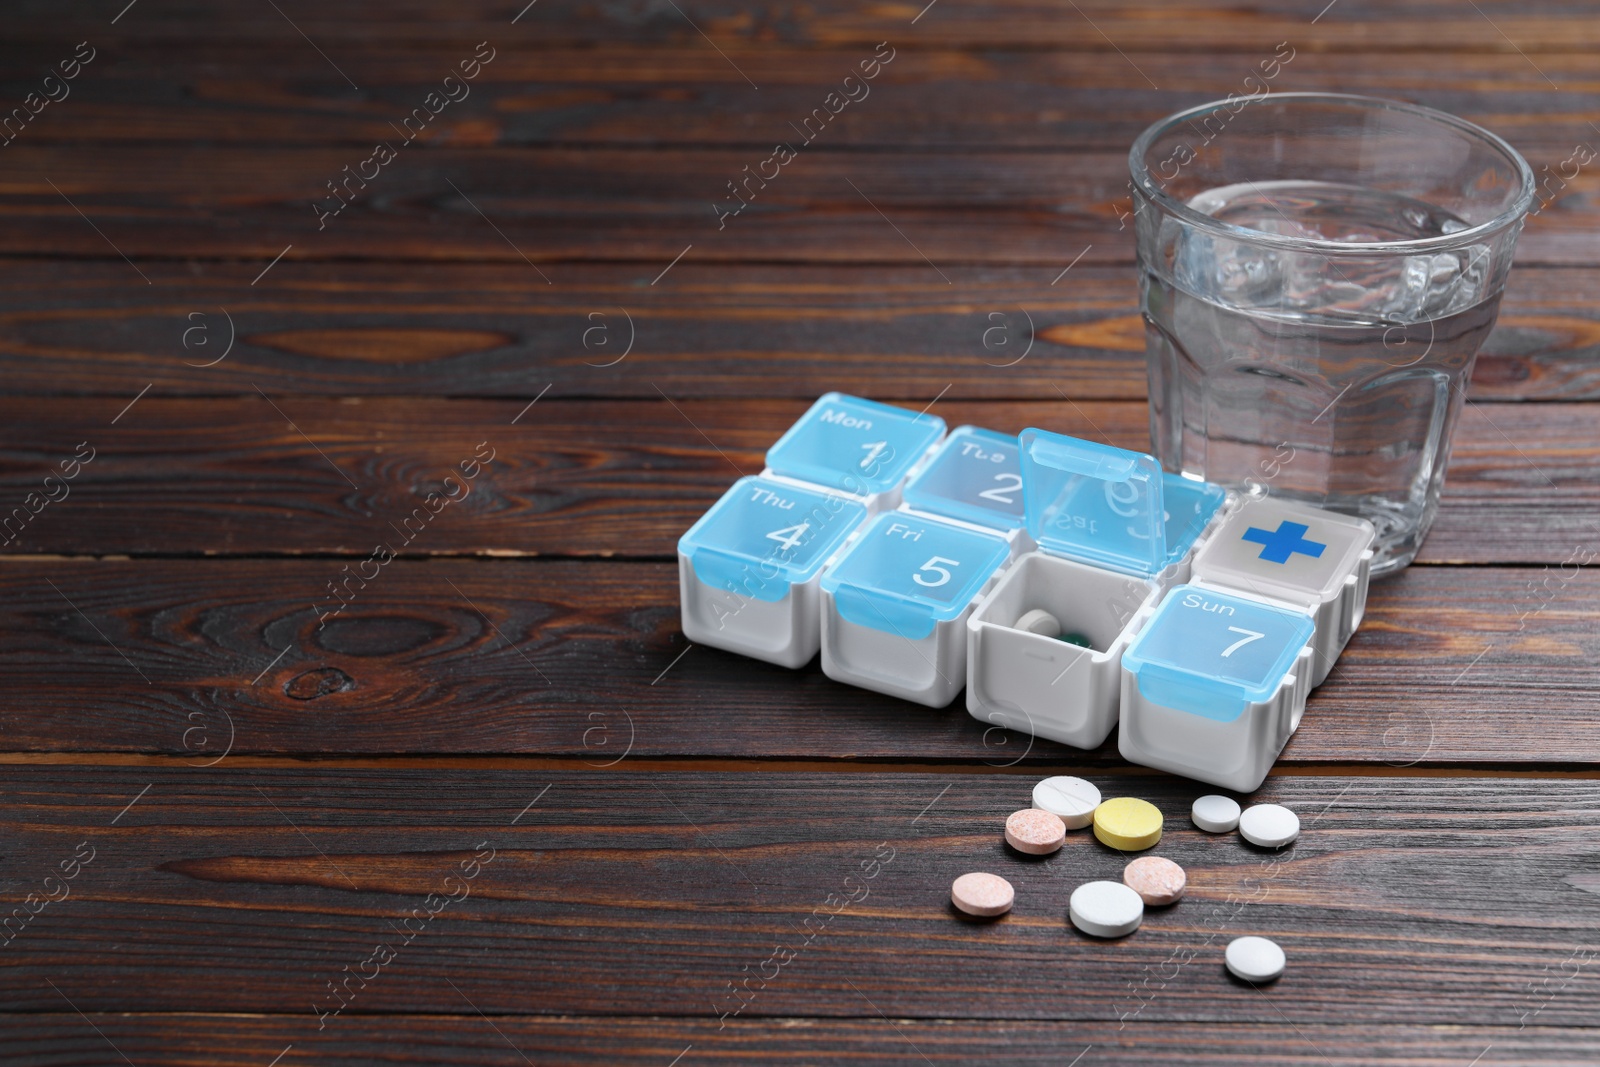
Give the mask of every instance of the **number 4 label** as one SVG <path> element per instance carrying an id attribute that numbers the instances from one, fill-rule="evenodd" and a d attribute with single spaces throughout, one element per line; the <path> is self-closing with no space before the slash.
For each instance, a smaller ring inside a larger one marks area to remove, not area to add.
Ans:
<path id="1" fill-rule="evenodd" d="M 1221 654 L 1221 658 L 1229 658 L 1236 651 L 1245 645 L 1264 637 L 1264 633 L 1254 631 L 1234 626 L 1229 626 L 1228 631 L 1246 635 L 1226 648 Z"/>
<path id="2" fill-rule="evenodd" d="M 765 537 L 778 542 L 783 551 L 792 551 L 810 527 L 808 521 L 799 524 L 770 532 Z"/>

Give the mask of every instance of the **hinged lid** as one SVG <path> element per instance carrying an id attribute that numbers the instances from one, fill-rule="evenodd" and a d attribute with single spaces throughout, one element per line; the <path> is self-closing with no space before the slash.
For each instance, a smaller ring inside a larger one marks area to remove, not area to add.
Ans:
<path id="1" fill-rule="evenodd" d="M 904 490 L 904 502 L 913 508 L 970 522 L 1002 531 L 1015 530 L 1023 525 L 1023 500 L 1018 438 L 970 425 L 956 428 Z"/>
<path id="2" fill-rule="evenodd" d="M 929 636 L 938 622 L 958 618 L 1009 556 L 1009 544 L 1000 536 L 945 523 L 934 518 L 897 511 L 878 515 L 842 557 L 821 576 L 821 588 L 833 595 L 839 614 L 850 622 L 916 640 Z"/>
<path id="3" fill-rule="evenodd" d="M 945 422 L 938 416 L 920 413 L 834 392 L 823 395 L 768 451 L 766 461 L 771 472 L 864 497 L 897 487 L 912 467 L 945 433 Z"/>
<path id="4" fill-rule="evenodd" d="M 1153 456 L 1031 428 L 1020 434 L 1023 489 L 1027 529 L 1038 545 L 1047 551 L 1129 573 L 1151 576 L 1181 558 L 1225 499 L 1225 491 L 1217 486 L 1164 474 Z"/>
<path id="5" fill-rule="evenodd" d="M 1133 673 L 1144 697 L 1155 703 L 1223 722 L 1235 720 L 1250 703 L 1269 701 L 1311 637 L 1315 626 L 1308 613 L 1187 584 L 1173 587 L 1122 657 L 1123 667 Z"/>
<path id="6" fill-rule="evenodd" d="M 845 497 L 754 476 L 738 480 L 679 540 L 679 551 L 688 558 L 699 580 L 706 585 L 767 602 L 776 602 L 788 594 L 791 584 L 809 582 L 866 517 L 865 505 Z"/>

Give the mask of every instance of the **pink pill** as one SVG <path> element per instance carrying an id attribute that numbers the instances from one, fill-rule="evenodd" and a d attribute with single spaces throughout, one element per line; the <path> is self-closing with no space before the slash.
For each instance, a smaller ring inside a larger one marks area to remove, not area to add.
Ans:
<path id="1" fill-rule="evenodd" d="M 1066 828 L 1062 819 L 1053 813 L 1037 808 L 1029 808 L 1014 812 L 1007 819 L 1005 829 L 1005 841 L 1020 852 L 1037 855 L 1050 854 L 1060 849 L 1065 841 Z"/>
<path id="2" fill-rule="evenodd" d="M 1183 896 L 1186 886 L 1186 874 L 1182 867 L 1172 861 L 1156 856 L 1146 856 L 1133 860 L 1124 868 L 1123 883 L 1135 891 L 1147 905 L 1164 905 L 1173 903 Z"/>
<path id="3" fill-rule="evenodd" d="M 955 907 L 967 914 L 980 917 L 991 917 L 1004 914 L 1011 909 L 1014 899 L 1014 889 L 1008 881 L 998 876 L 982 872 L 972 872 L 958 878 L 952 883 L 951 899 Z"/>

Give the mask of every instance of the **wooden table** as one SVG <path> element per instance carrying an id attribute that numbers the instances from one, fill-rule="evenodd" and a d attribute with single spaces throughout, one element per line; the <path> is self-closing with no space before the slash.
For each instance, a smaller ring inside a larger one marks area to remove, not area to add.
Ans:
<path id="1" fill-rule="evenodd" d="M 12 5 L 4 37 L 6 132 L 0 224 L 0 516 L 11 516 L 0 574 L 1 1059 L 7 1064 L 880 1064 L 1593 1064 L 1600 1061 L 1600 581 L 1589 563 L 1600 549 L 1600 170 L 1569 161 L 1600 138 L 1594 7 L 1554 0 L 1206 4 L 973 0 L 742 5 L 723 0 L 208 5 L 182 0 Z M 1272 89 L 1376 92 L 1442 107 L 1505 134 L 1553 184 L 1524 234 L 1499 325 L 1475 372 L 1438 521 L 1417 566 L 1373 588 L 1368 617 L 1260 796 L 1299 809 L 1307 831 L 1282 857 L 1195 832 L 1184 817 L 1195 784 L 1048 743 L 986 732 L 959 705 L 937 712 L 685 643 L 677 614 L 675 539 L 819 392 L 837 388 L 1012 432 L 1030 424 L 1146 448 L 1144 380 L 1125 186 L 1127 144 L 1161 114 L 1235 91 L 1287 42 Z M 1189 868 L 1189 898 L 1126 940 L 1092 944 L 1063 923 L 1071 887 L 1120 872 L 1122 857 L 1082 839 L 1044 863 L 1005 854 L 998 827 L 1038 777 L 1065 770 L 1161 804 L 1170 821 L 1162 851 Z M 1002 923 L 963 924 L 945 904 L 951 878 L 977 868 L 1012 878 L 1021 903 Z M 1223 974 L 1221 946 L 1249 932 L 1284 944 L 1289 975 L 1258 991 Z M 760 169 L 778 139 L 801 145 L 736 215 L 728 184 Z M 856 94 L 808 142 L 800 126 L 837 91 Z"/>

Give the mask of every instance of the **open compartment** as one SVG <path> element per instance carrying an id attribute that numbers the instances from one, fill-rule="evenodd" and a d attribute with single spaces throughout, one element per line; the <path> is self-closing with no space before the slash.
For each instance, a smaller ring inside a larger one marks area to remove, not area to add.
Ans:
<path id="1" fill-rule="evenodd" d="M 979 604 L 969 620 L 967 709 L 976 719 L 1084 748 L 1098 747 L 1118 719 L 1121 657 L 1141 621 L 1152 609 L 1160 591 L 1155 581 L 1112 572 L 1039 551 L 1022 556 Z M 1017 621 L 1033 610 L 1044 610 L 1059 623 L 1059 637 L 1017 629 Z M 1087 638 L 1088 647 L 1071 642 L 1066 637 Z"/>

